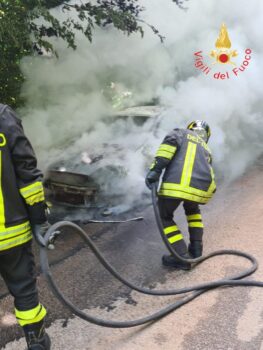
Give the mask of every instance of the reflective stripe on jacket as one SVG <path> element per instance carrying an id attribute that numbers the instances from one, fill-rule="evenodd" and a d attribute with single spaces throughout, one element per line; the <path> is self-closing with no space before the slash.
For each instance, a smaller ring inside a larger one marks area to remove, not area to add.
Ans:
<path id="1" fill-rule="evenodd" d="M 42 173 L 36 168 L 37 163 L 35 155 L 31 145 L 24 133 L 21 122 L 10 107 L 0 104 L 0 252 L 10 249 L 25 243 L 31 240 L 32 236 L 28 213 L 28 206 L 33 206 L 37 203 L 44 200 L 44 193 L 42 183 Z"/>
<path id="2" fill-rule="evenodd" d="M 211 153 L 206 143 L 193 132 L 187 129 L 174 129 L 164 140 L 157 152 L 156 157 L 164 157 L 170 159 L 165 171 L 160 189 L 158 194 L 161 196 L 178 198 L 195 202 L 202 204 L 206 204 L 211 199 L 216 188 L 213 169 L 211 165 Z"/>

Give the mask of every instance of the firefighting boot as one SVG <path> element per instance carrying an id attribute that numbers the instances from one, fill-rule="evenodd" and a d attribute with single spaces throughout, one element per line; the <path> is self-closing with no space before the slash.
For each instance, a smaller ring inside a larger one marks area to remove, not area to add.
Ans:
<path id="1" fill-rule="evenodd" d="M 164 266 L 168 266 L 176 268 L 183 270 L 190 270 L 191 268 L 191 263 L 181 261 L 174 256 L 172 255 L 163 255 L 162 259 L 162 263 Z M 185 259 L 189 259 L 190 257 L 188 253 L 186 253 L 180 256 Z"/>
<path id="2" fill-rule="evenodd" d="M 51 341 L 48 335 L 45 331 L 44 322 L 42 321 L 37 323 L 27 325 L 23 327 L 27 343 L 28 348 L 26 349 L 31 350 L 50 350 L 51 346 Z"/>
<path id="3" fill-rule="evenodd" d="M 191 242 L 188 247 L 189 254 L 194 258 L 197 258 L 202 256 L 203 249 L 203 245 L 202 241 L 197 241 L 192 241 Z"/>

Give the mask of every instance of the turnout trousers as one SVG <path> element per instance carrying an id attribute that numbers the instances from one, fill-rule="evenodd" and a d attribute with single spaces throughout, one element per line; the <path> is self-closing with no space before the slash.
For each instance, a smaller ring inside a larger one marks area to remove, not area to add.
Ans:
<path id="1" fill-rule="evenodd" d="M 182 201 L 188 224 L 189 237 L 191 243 L 195 241 L 202 241 L 203 233 L 203 225 L 202 218 L 199 206 L 197 202 L 184 201 L 180 199 L 174 198 L 169 198 L 158 196 L 158 204 L 160 215 L 162 221 L 164 233 L 175 251 L 180 255 L 186 254 L 188 250 L 183 235 L 180 230 L 173 218 L 175 211 Z"/>
<path id="2" fill-rule="evenodd" d="M 46 310 L 39 302 L 36 281 L 36 276 L 35 265 L 31 242 L 17 248 L 6 252 L 0 256 L 0 273 L 5 282 L 10 293 L 14 298 L 15 312 L 18 322 L 23 327 L 30 324 L 37 323 L 43 320 L 46 314 Z"/>

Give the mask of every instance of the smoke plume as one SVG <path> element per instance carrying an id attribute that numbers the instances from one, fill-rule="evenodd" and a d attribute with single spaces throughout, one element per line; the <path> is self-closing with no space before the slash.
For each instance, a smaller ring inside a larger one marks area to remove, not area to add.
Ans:
<path id="1" fill-rule="evenodd" d="M 144 7 L 143 20 L 156 26 L 162 35 L 166 37 L 164 44 L 146 26 L 144 38 L 137 35 L 126 37 L 115 29 L 97 29 L 91 45 L 81 34 L 77 34 L 77 51 L 70 50 L 59 40 L 53 42 L 60 57 L 27 57 L 22 64 L 22 68 L 27 77 L 27 81 L 24 85 L 23 94 L 29 103 L 20 112 L 23 117 L 25 129 L 35 148 L 42 170 L 55 160 L 98 149 L 103 144 L 117 144 L 122 146 L 126 153 L 121 156 L 113 152 L 107 156 L 108 162 L 122 164 L 126 170 L 126 178 L 114 183 L 114 187 L 107 190 L 127 193 L 127 203 L 132 203 L 145 189 L 144 181 L 146 164 L 154 156 L 156 149 L 167 132 L 176 127 L 185 127 L 189 121 L 196 119 L 205 119 L 212 128 L 212 135 L 209 143 L 214 156 L 214 164 L 220 176 L 230 181 L 241 175 L 263 151 L 262 84 L 263 79 L 261 22 L 263 22 L 263 3 L 259 0 L 251 2 L 245 0 L 221 1 L 212 0 L 186 1 L 187 11 L 181 10 L 170 0 L 140 0 Z M 157 129 L 150 120 L 141 127 L 133 123 L 132 119 L 119 120 L 110 124 L 105 122 L 105 116 L 114 112 L 103 96 L 102 91 L 111 82 L 117 82 L 125 89 L 133 92 L 133 104 L 143 104 L 157 98 L 163 108 Z M 236 66 L 215 64 L 209 54 L 215 47 L 222 22 L 226 24 L 233 50 L 237 50 L 239 56 L 232 58 Z M 208 75 L 194 66 L 194 53 L 201 50 L 205 62 L 213 71 Z M 251 58 L 244 71 L 235 76 L 232 70 L 243 63 L 246 48 L 251 50 Z M 213 78 L 214 72 L 231 72 L 230 78 L 222 80 Z M 54 13 L 60 16 L 58 8 Z"/>

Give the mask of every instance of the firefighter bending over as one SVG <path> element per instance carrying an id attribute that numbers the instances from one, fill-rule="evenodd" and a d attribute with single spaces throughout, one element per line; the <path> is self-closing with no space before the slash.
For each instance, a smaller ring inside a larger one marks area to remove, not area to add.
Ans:
<path id="1" fill-rule="evenodd" d="M 39 302 L 36 281 L 35 264 L 31 246 L 32 242 L 32 233 L 38 224 L 41 234 L 44 234 L 48 226 L 45 210 L 45 206 L 41 172 L 37 168 L 37 161 L 31 145 L 24 133 L 21 122 L 10 107 L 0 104 L 0 219 L 0 273 L 14 299 L 15 312 L 18 322 L 23 328 L 29 350 L 43 350 L 50 349 L 50 340 L 44 328 L 44 319 L 47 311 Z"/>
<path id="2" fill-rule="evenodd" d="M 202 256 L 203 245 L 202 241 L 203 233 L 203 224 L 199 204 L 206 204 L 212 197 L 216 189 L 213 170 L 211 153 L 207 145 L 211 133 L 208 125 L 205 121 L 197 120 L 190 123 L 186 129 L 173 129 L 164 139 L 158 150 L 154 161 L 146 177 L 146 185 L 151 189 L 153 183 L 158 182 L 163 169 L 165 169 L 158 195 L 158 205 L 163 226 L 164 233 L 172 247 L 178 254 L 184 258 L 196 258 Z M 190 243 L 188 249 L 180 230 L 173 219 L 174 212 L 182 201 L 187 220 L 190 239 Z M 181 269 L 188 270 L 191 268 L 191 264 L 187 262 L 183 262 L 171 255 L 165 255 L 161 258 L 164 266 L 172 266 Z"/>

